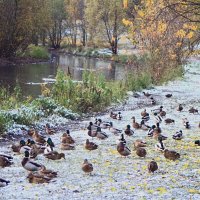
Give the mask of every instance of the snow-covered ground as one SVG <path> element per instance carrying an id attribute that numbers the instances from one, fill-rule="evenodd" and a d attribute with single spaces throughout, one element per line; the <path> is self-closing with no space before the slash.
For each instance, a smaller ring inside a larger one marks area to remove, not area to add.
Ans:
<path id="1" fill-rule="evenodd" d="M 124 129 L 127 124 L 131 124 L 131 117 L 135 116 L 137 121 L 141 120 L 140 112 L 146 107 L 148 112 L 162 105 L 167 113 L 167 118 L 171 118 L 175 120 L 175 124 L 167 125 L 163 122 L 161 123 L 162 133 L 169 138 L 163 143 L 168 149 L 178 151 L 182 157 L 177 161 L 169 161 L 165 159 L 162 153 L 155 151 L 155 140 L 147 137 L 147 132 L 140 130 L 135 130 L 134 136 L 130 137 L 126 136 L 127 144 L 132 150 L 131 155 L 127 158 L 122 158 L 116 150 L 116 140 L 119 138 L 106 130 L 109 135 L 109 139 L 101 141 L 95 138 L 92 140 L 99 145 L 98 150 L 88 151 L 84 149 L 85 140 L 89 137 L 86 130 L 71 131 L 71 135 L 76 140 L 76 149 L 72 151 L 63 151 L 66 155 L 66 160 L 53 161 L 49 161 L 41 155 L 36 159 L 37 162 L 43 164 L 49 169 L 58 171 L 58 177 L 52 182 L 48 184 L 30 184 L 26 178 L 28 173 L 21 165 L 21 161 L 24 155 L 14 155 L 14 165 L 6 168 L 0 169 L 0 178 L 9 179 L 11 183 L 7 186 L 0 189 L 0 199 L 4 200 L 25 199 L 47 199 L 51 200 L 58 199 L 71 199 L 84 200 L 93 199 L 97 200 L 104 199 L 122 199 L 126 200 L 155 199 L 178 199 L 183 200 L 190 199 L 194 200 L 200 199 L 200 146 L 194 146 L 194 140 L 200 139 L 200 129 L 198 125 L 200 121 L 200 114 L 189 114 L 188 110 L 192 106 L 200 110 L 200 61 L 193 60 L 191 65 L 186 66 L 186 73 L 183 79 L 170 82 L 165 85 L 156 87 L 147 91 L 153 95 L 158 103 L 152 107 L 148 98 L 144 97 L 141 92 L 139 98 L 134 98 L 130 91 L 129 97 L 122 111 L 123 120 L 119 121 L 111 120 L 108 114 L 100 117 L 104 120 L 112 121 L 116 128 Z M 147 157 L 143 159 L 138 157 L 133 150 L 133 141 L 139 138 L 146 140 L 147 144 Z M 93 164 L 94 170 L 92 176 L 86 175 L 81 171 L 81 166 L 85 157 Z M 149 174 L 147 168 L 148 163 L 153 157 L 158 164 L 159 169 L 153 174 Z M 181 128 L 185 137 L 180 141 L 176 141 L 172 139 L 172 135 Z M 56 145 L 56 149 L 60 152 L 59 147 L 61 132 L 51 137 Z M 187 117 L 191 125 L 191 129 L 185 129 L 182 123 L 182 119 Z M 8 146 L 0 146 L 0 152 L 8 153 L 13 155 Z M 176 109 L 179 103 L 183 103 L 184 109 L 180 114 Z M 155 122 L 151 113 L 151 118 L 148 124 L 151 125 Z M 174 94 L 170 99 L 164 96 L 168 93 Z M 82 125 L 86 127 L 89 121 L 84 121 Z M 90 121 L 94 121 L 93 117 Z"/>

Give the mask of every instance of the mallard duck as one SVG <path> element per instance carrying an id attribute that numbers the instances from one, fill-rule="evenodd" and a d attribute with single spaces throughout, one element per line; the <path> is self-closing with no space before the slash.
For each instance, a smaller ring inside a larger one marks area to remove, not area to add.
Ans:
<path id="1" fill-rule="evenodd" d="M 192 114 L 198 113 L 198 109 L 196 109 L 193 107 L 192 106 L 189 110 L 189 113 L 194 113 Z"/>
<path id="2" fill-rule="evenodd" d="M 150 111 L 154 114 L 156 113 L 157 115 L 162 111 L 163 107 L 164 106 L 160 106 L 160 107 Z"/>
<path id="3" fill-rule="evenodd" d="M 154 173 L 158 168 L 158 167 L 157 163 L 153 160 L 149 162 L 148 165 L 148 169 L 149 173 Z"/>
<path id="4" fill-rule="evenodd" d="M 4 187 L 8 185 L 8 184 L 11 182 L 4 179 L 0 178 L 0 187 Z"/>
<path id="5" fill-rule="evenodd" d="M 132 123 L 132 127 L 136 129 L 139 129 L 140 128 L 140 124 L 136 122 L 134 115 L 131 119 L 133 119 Z"/>
<path id="6" fill-rule="evenodd" d="M 97 127 L 99 126 L 94 126 L 92 121 L 91 123 L 90 121 L 88 128 L 87 126 L 88 131 L 88 135 L 91 137 L 96 137 L 97 131 Z"/>
<path id="7" fill-rule="evenodd" d="M 136 154 L 140 157 L 145 157 L 147 153 L 145 149 L 141 147 L 137 147 L 136 150 Z"/>
<path id="8" fill-rule="evenodd" d="M 183 134 L 181 129 L 180 131 L 178 131 L 171 137 L 176 140 L 181 140 L 183 138 Z"/>
<path id="9" fill-rule="evenodd" d="M 113 119 L 117 119 L 117 115 L 119 114 L 113 112 L 112 110 L 110 113 L 110 117 Z"/>
<path id="10" fill-rule="evenodd" d="M 126 146 L 126 144 L 122 141 L 118 143 L 117 147 L 117 151 L 118 151 L 120 155 L 125 156 L 125 157 L 131 154 L 131 150 Z"/>
<path id="11" fill-rule="evenodd" d="M 85 148 L 88 150 L 96 150 L 98 147 L 98 145 L 94 143 L 89 141 L 89 139 L 86 140 Z"/>
<path id="12" fill-rule="evenodd" d="M 138 140 L 134 141 L 134 144 L 133 142 L 135 149 L 139 147 L 146 147 L 147 143 L 144 141 L 140 139 L 136 139 Z"/>
<path id="13" fill-rule="evenodd" d="M 12 162 L 13 158 L 12 156 L 1 153 L 0 152 L 0 156 L 3 157 L 7 158 L 10 162 L 11 160 Z"/>
<path id="14" fill-rule="evenodd" d="M 104 139 L 108 138 L 108 135 L 104 132 L 102 132 L 100 126 L 99 128 L 98 126 L 97 131 L 96 137 L 99 139 Z"/>
<path id="15" fill-rule="evenodd" d="M 36 130 L 33 128 L 32 128 L 27 131 L 28 135 L 32 137 L 32 136 L 35 132 Z"/>
<path id="16" fill-rule="evenodd" d="M 175 120 L 168 118 L 164 120 L 166 121 L 165 122 L 166 124 L 175 123 Z"/>
<path id="17" fill-rule="evenodd" d="M 3 167 L 8 167 L 14 163 L 10 160 L 12 159 L 10 159 L 6 156 L 4 155 L 0 155 L 0 167 L 5 168 Z"/>
<path id="18" fill-rule="evenodd" d="M 117 120 L 121 120 L 122 118 L 121 112 L 118 112 L 117 116 Z"/>
<path id="19" fill-rule="evenodd" d="M 22 161 L 21 163 L 24 168 L 29 171 L 37 171 L 41 169 L 42 169 L 42 165 L 34 162 L 30 160 L 29 156 L 29 152 L 27 151 L 25 151 L 25 156 Z"/>
<path id="20" fill-rule="evenodd" d="M 32 149 L 32 147 L 35 143 L 35 141 L 30 139 L 30 137 L 26 142 L 26 144 L 24 145 L 31 147 Z"/>
<path id="21" fill-rule="evenodd" d="M 102 129 L 106 129 L 110 127 L 110 122 L 106 122 L 101 120 L 102 119 L 97 119 L 100 120 L 98 124 L 96 124 L 102 128 Z"/>
<path id="22" fill-rule="evenodd" d="M 27 177 L 29 181 L 29 183 L 41 184 L 45 183 L 49 183 L 51 180 L 52 179 L 44 175 L 39 174 L 38 172 L 33 172 L 35 173 L 32 172 L 30 173 L 29 173 Z"/>
<path id="23" fill-rule="evenodd" d="M 49 123 L 48 122 L 45 126 L 45 130 L 46 134 L 50 135 L 54 135 L 56 133 L 55 129 L 51 128 Z"/>
<path id="24" fill-rule="evenodd" d="M 53 151 L 51 152 L 47 153 L 49 154 L 44 154 L 44 155 L 47 159 L 56 160 L 60 160 L 62 158 L 66 159 L 65 158 L 65 154 L 63 153 L 58 153 L 57 151 Z"/>
<path id="25" fill-rule="evenodd" d="M 176 160 L 180 158 L 180 154 L 175 151 L 171 151 L 167 149 L 165 149 L 164 152 L 164 157 L 167 159 L 175 161 Z"/>
<path id="26" fill-rule="evenodd" d="M 154 118 L 156 123 L 161 123 L 162 121 L 162 117 L 160 116 L 156 113 L 154 113 Z"/>
<path id="27" fill-rule="evenodd" d="M 147 133 L 148 137 L 152 137 L 153 135 L 154 130 L 156 127 L 157 126 L 153 125 L 152 126 L 148 131 L 148 135 Z"/>
<path id="28" fill-rule="evenodd" d="M 193 143 L 196 143 L 194 144 L 200 146 L 200 140 L 197 140 Z"/>
<path id="29" fill-rule="evenodd" d="M 151 94 L 147 92 L 141 92 L 145 95 L 143 96 L 150 97 L 151 95 Z"/>
<path id="30" fill-rule="evenodd" d="M 75 150 L 75 146 L 73 144 L 65 143 L 61 143 L 60 148 L 62 150 Z"/>
<path id="31" fill-rule="evenodd" d="M 36 131 L 35 131 L 33 135 L 32 136 L 32 137 L 36 143 L 43 144 L 47 143 L 46 142 L 45 137 L 41 135 Z"/>
<path id="32" fill-rule="evenodd" d="M 126 141 L 124 137 L 124 134 L 121 134 L 121 136 L 119 138 L 116 142 L 117 146 L 120 142 L 124 142 L 122 143 L 126 144 Z"/>
<path id="33" fill-rule="evenodd" d="M 147 130 L 151 128 L 150 126 L 146 125 L 144 121 L 142 120 L 140 124 L 140 127 L 141 129 L 146 131 Z"/>
<path id="34" fill-rule="evenodd" d="M 132 131 L 130 125 L 127 125 L 127 126 L 124 132 L 125 132 L 126 135 L 131 136 L 135 133 L 134 132 L 133 129 Z"/>
<path id="35" fill-rule="evenodd" d="M 183 109 L 182 103 L 181 105 L 180 103 L 177 109 L 177 111 L 181 112 Z"/>
<path id="36" fill-rule="evenodd" d="M 71 137 L 70 132 L 68 129 L 65 134 L 64 132 L 61 138 L 61 143 L 63 143 L 74 144 L 75 142 L 75 140 Z"/>
<path id="37" fill-rule="evenodd" d="M 163 141 L 163 137 L 161 136 L 162 135 L 158 136 L 158 142 L 159 143 L 155 144 L 155 148 L 158 152 L 159 151 L 163 152 L 165 149 L 165 147 L 162 141 Z"/>
<path id="38" fill-rule="evenodd" d="M 20 140 L 20 143 L 18 144 L 12 144 L 11 147 L 13 151 L 14 152 L 19 153 L 20 151 L 20 149 L 21 147 L 26 145 L 26 144 L 25 140 Z"/>
<path id="39" fill-rule="evenodd" d="M 164 96 L 168 98 L 172 97 L 172 94 L 167 94 Z"/>
<path id="40" fill-rule="evenodd" d="M 184 119 L 183 120 L 183 125 L 184 125 L 186 129 L 190 129 L 190 126 L 189 122 L 187 118 L 186 118 Z"/>
<path id="41" fill-rule="evenodd" d="M 113 123 L 111 121 L 110 124 L 109 131 L 114 134 L 117 135 L 123 131 L 119 129 L 113 127 Z"/>
<path id="42" fill-rule="evenodd" d="M 93 170 L 93 165 L 90 163 L 89 162 L 87 159 L 85 159 L 82 165 L 82 170 L 86 173 L 90 173 L 90 175 Z"/>
<path id="43" fill-rule="evenodd" d="M 156 105 L 156 102 L 154 98 L 153 97 L 149 98 L 151 99 L 151 105 Z"/>

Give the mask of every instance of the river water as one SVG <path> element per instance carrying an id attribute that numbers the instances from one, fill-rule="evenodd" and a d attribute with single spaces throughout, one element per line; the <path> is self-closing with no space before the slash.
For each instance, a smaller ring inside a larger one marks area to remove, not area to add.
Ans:
<path id="1" fill-rule="evenodd" d="M 51 61 L 47 63 L 33 64 L 18 65 L 12 66 L 0 67 L 0 85 L 12 88 L 18 83 L 22 89 L 24 95 L 27 96 L 29 95 L 34 96 L 39 96 L 41 88 L 40 84 L 45 82 L 50 83 L 54 80 L 58 69 L 62 69 L 63 71 L 67 73 L 69 72 L 74 80 L 81 81 L 82 79 L 82 75 L 84 70 L 88 70 L 93 71 L 99 74 L 103 74 L 107 80 L 118 80 L 123 79 L 125 75 L 123 67 L 118 64 L 111 64 L 111 62 L 93 58 L 89 58 L 77 56 L 62 54 L 58 56 L 52 54 Z"/>

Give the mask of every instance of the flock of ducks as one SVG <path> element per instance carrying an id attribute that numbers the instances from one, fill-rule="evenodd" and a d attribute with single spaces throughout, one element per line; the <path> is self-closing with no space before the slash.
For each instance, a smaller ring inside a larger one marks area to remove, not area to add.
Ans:
<path id="1" fill-rule="evenodd" d="M 146 132 L 148 137 L 153 139 L 158 142 L 155 145 L 155 149 L 163 153 L 165 158 L 174 161 L 180 158 L 180 154 L 173 150 L 168 150 L 162 142 L 168 138 L 162 134 L 161 123 L 170 124 L 175 122 L 175 120 L 170 118 L 166 118 L 166 111 L 163 110 L 163 106 L 161 106 L 151 111 L 151 116 L 145 108 L 141 113 L 141 121 L 137 123 L 135 116 L 132 117 L 132 124 L 128 124 L 124 130 L 118 129 L 113 126 L 113 122 L 108 121 L 104 121 L 101 119 L 97 119 L 93 122 L 89 122 L 87 129 L 87 134 L 92 139 L 86 139 L 84 146 L 84 148 L 90 151 L 98 149 L 98 145 L 93 142 L 93 137 L 103 141 L 109 137 L 107 133 L 101 130 L 103 129 L 107 129 L 114 135 L 119 137 L 116 143 L 116 151 L 123 157 L 127 157 L 131 155 L 131 151 L 124 136 L 125 135 L 129 137 L 133 136 L 136 130 L 140 129 Z M 65 159 L 65 154 L 54 150 L 55 146 L 51 138 L 46 139 L 45 137 L 38 133 L 38 131 L 34 129 L 30 129 L 27 133 L 30 138 L 26 141 L 22 140 L 17 144 L 11 145 L 12 151 L 16 154 L 22 154 L 24 157 L 21 162 L 21 166 L 27 171 L 29 172 L 27 178 L 30 183 L 49 183 L 52 179 L 57 178 L 58 172 L 48 169 L 43 165 L 36 162 L 34 160 L 39 154 L 43 154 L 44 157 L 49 160 L 56 160 Z M 60 149 L 64 151 L 67 150 L 75 150 L 75 141 L 70 134 L 69 129 L 60 137 Z M 147 154 L 146 146 L 147 148 L 147 143 L 141 139 L 138 139 L 133 142 L 133 149 L 138 157 L 145 158 Z M 0 167 L 10 167 L 13 163 L 13 157 L 2 153 L 0 156 Z M 86 173 L 91 174 L 93 170 L 93 165 L 86 158 L 82 164 L 81 169 Z M 149 173 L 153 173 L 158 170 L 158 166 L 154 159 L 147 164 Z M 112 110 L 109 115 L 111 120 L 123 120 L 122 112 L 115 113 Z M 55 129 L 51 128 L 49 124 L 46 124 L 45 128 L 46 134 L 50 136 L 56 133 Z M 175 140 L 181 140 L 183 137 L 183 131 L 179 130 L 171 137 Z M 187 118 L 183 118 L 183 125 L 186 129 L 190 129 L 191 127 Z M 7 185 L 11 182 L 0 178 L 0 188 Z M 149 121 L 152 116 L 154 118 L 155 124 L 150 126 L 145 123 Z M 198 110 L 193 107 L 189 109 L 189 113 L 197 114 Z M 183 105 L 179 104 L 176 112 L 183 112 Z M 144 93 L 144 95 L 154 101 L 149 93 Z M 193 141 L 196 145 L 200 145 L 200 140 Z M 165 98 L 170 98 L 173 94 L 167 94 Z M 199 127 L 200 129 L 200 122 Z"/>

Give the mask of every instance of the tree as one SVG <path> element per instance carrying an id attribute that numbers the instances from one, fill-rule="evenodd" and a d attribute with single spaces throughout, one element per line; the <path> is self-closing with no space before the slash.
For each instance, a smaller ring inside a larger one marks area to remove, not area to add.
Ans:
<path id="1" fill-rule="evenodd" d="M 125 13 L 123 7 L 123 1 L 121 0 L 87 0 L 86 3 L 86 11 L 85 11 L 87 22 L 87 26 L 91 38 L 98 36 L 101 34 L 101 38 L 106 38 L 106 40 L 109 44 L 113 54 L 117 54 L 118 45 L 118 41 L 120 37 L 125 31 L 126 29 L 122 22 L 122 20 L 124 17 Z"/>

